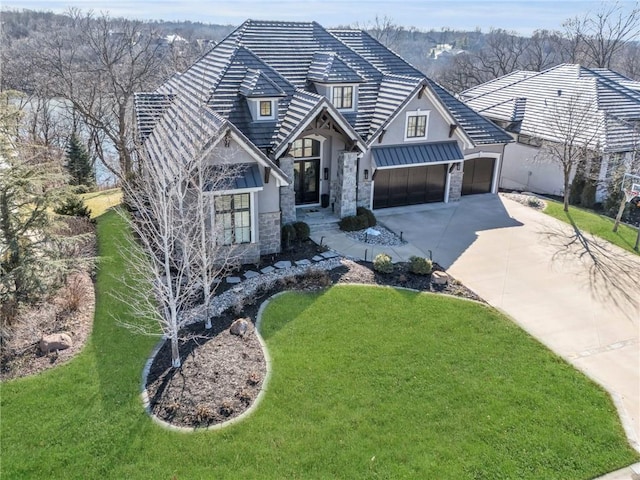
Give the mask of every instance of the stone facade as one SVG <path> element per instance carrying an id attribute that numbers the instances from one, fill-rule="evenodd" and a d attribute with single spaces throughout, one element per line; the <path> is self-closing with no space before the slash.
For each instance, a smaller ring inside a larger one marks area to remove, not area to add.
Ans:
<path id="1" fill-rule="evenodd" d="M 367 180 L 363 180 L 359 182 L 357 187 L 358 195 L 357 206 L 360 207 L 371 208 L 372 184 L 371 179 Z"/>
<path id="2" fill-rule="evenodd" d="M 295 197 L 295 187 L 293 182 L 294 176 L 294 159 L 291 157 L 284 157 L 280 159 L 280 168 L 283 172 L 290 180 L 290 185 L 280 187 L 281 224 L 283 225 L 297 221 L 296 220 Z"/>
<path id="3" fill-rule="evenodd" d="M 448 198 L 449 202 L 453 202 L 461 200 L 461 196 L 463 177 L 463 170 L 461 169 L 454 168 L 453 172 L 450 174 L 449 191 L 449 196 Z"/>
<path id="4" fill-rule="evenodd" d="M 281 252 L 281 233 L 280 212 L 270 212 L 268 213 L 263 213 L 259 215 L 259 234 L 260 254 L 263 255 Z"/>
<path id="5" fill-rule="evenodd" d="M 337 179 L 333 193 L 335 201 L 335 214 L 342 218 L 356 214 L 356 188 L 357 176 L 356 172 L 357 168 L 357 153 L 353 152 L 341 152 L 338 158 L 337 175 Z"/>

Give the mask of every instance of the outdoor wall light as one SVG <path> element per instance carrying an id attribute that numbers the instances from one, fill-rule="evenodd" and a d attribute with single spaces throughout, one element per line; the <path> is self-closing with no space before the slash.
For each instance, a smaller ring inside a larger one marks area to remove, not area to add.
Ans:
<path id="1" fill-rule="evenodd" d="M 459 171 L 461 168 L 462 163 L 460 162 L 456 164 L 456 169 Z"/>
<path id="2" fill-rule="evenodd" d="M 370 170 L 366 169 L 364 171 L 364 179 L 367 180 L 368 180 L 369 175 L 369 171 Z"/>
<path id="3" fill-rule="evenodd" d="M 324 178 L 324 180 L 328 180 L 329 178 L 329 170 L 328 168 L 324 168 L 323 174 Z"/>

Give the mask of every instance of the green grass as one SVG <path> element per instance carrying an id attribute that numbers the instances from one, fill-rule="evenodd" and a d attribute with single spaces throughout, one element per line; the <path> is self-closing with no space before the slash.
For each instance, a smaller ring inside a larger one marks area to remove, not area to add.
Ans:
<path id="1" fill-rule="evenodd" d="M 119 205 L 122 201 L 122 192 L 120 188 L 116 188 L 112 189 L 87 193 L 81 195 L 86 205 L 91 211 L 91 217 L 96 218 L 100 216 L 110 208 Z"/>
<path id="2" fill-rule="evenodd" d="M 550 200 L 546 200 L 547 206 L 544 213 L 569 224 L 577 226 L 581 230 L 592 234 L 635 254 L 640 254 L 633 250 L 638 232 L 635 229 L 623 224 L 620 225 L 617 232 L 613 232 L 614 219 L 581 208 L 570 206 L 568 212 L 564 212 L 562 203 Z"/>
<path id="3" fill-rule="evenodd" d="M 102 261 L 97 280 L 98 298 L 94 330 L 87 348 L 69 364 L 32 378 L 2 384 L 0 447 L 2 478 L 154 479 L 413 478 L 454 479 L 586 479 L 632 463 L 639 457 L 628 445 L 608 395 L 492 309 L 477 304 L 450 298 L 375 287 L 340 286 L 318 294 L 291 293 L 277 298 L 266 310 L 262 329 L 273 360 L 273 374 L 261 406 L 249 419 L 221 431 L 184 434 L 163 430 L 144 415 L 139 395 L 140 372 L 154 342 L 117 326 L 111 314 L 126 315 L 126 308 L 105 293 L 123 287 L 112 274 L 124 271 L 114 240 L 124 230 L 123 220 L 112 210 L 98 220 Z"/>

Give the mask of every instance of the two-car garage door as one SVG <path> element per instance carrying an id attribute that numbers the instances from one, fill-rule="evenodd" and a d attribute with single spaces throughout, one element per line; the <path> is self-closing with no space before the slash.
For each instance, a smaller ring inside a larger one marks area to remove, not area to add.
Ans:
<path id="1" fill-rule="evenodd" d="M 405 168 L 377 169 L 374 181 L 374 188 L 373 209 L 381 208 L 444 201 L 447 169 L 448 165 L 444 164 L 439 165 L 404 167 Z"/>

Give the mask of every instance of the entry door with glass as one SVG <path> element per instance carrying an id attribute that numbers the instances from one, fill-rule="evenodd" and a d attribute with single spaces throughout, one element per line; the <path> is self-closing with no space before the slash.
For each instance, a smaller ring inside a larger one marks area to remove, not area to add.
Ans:
<path id="1" fill-rule="evenodd" d="M 305 138 L 294 141 L 289 154 L 296 159 L 294 163 L 294 179 L 295 201 L 297 205 L 306 204 L 315 204 L 319 203 L 320 186 L 320 141 L 309 138 Z"/>

